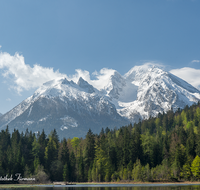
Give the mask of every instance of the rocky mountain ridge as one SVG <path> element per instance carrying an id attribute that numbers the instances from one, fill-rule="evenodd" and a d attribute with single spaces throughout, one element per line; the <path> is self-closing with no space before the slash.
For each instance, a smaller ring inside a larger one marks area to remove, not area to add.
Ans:
<path id="1" fill-rule="evenodd" d="M 87 81 L 80 77 L 77 83 L 71 80 L 63 79 L 53 80 L 44 84 L 30 97 L 5 114 L 0 117 L 0 128 L 3 129 L 8 125 L 11 131 L 17 129 L 24 132 L 27 128 L 35 132 L 42 131 L 43 128 L 47 134 L 55 128 L 61 138 L 66 137 L 66 138 L 75 136 L 80 137 L 84 137 L 90 127 L 94 133 L 99 133 L 102 127 L 105 128 L 107 127 L 112 128 L 139 121 L 139 119 L 145 119 L 151 116 L 155 116 L 160 112 L 165 112 L 172 108 L 175 112 L 178 108 L 183 108 L 187 105 L 191 105 L 200 101 L 200 91 L 181 79 L 158 67 L 150 65 L 145 65 L 134 67 L 123 76 L 113 70 L 107 78 L 105 84 L 101 88 L 95 85 L 95 81 Z"/>

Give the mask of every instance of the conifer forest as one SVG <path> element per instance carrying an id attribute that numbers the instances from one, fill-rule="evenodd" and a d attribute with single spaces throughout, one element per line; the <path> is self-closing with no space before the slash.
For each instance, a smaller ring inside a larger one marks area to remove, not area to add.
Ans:
<path id="1" fill-rule="evenodd" d="M 59 140 L 56 130 L 47 135 L 44 131 L 37 134 L 27 130 L 21 133 L 15 129 L 11 134 L 8 127 L 0 132 L 0 176 L 11 175 L 19 172 L 24 177 L 35 177 L 38 182 L 55 181 L 82 182 L 89 182 L 132 181 L 195 181 L 200 179 L 200 102 L 190 107 L 186 106 L 184 109 L 175 111 L 171 110 L 166 113 L 161 113 L 155 118 L 151 118 L 113 130 L 105 127 L 99 134 L 94 134 L 90 129 L 84 138 L 73 137 L 72 139 L 65 139 Z"/>

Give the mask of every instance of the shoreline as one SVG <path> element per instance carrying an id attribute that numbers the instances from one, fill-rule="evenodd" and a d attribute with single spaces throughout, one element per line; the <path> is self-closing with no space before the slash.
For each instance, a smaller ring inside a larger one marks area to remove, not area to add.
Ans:
<path id="1" fill-rule="evenodd" d="M 137 182 L 129 181 L 125 182 L 121 181 L 123 182 L 76 182 L 76 185 L 102 185 L 100 184 L 104 185 L 109 184 L 107 185 L 114 184 L 120 184 L 118 185 L 123 184 L 142 184 L 140 185 L 145 184 L 199 184 L 200 186 L 200 181 L 190 182 L 192 181 L 187 181 L 173 182 L 167 181 L 169 182 Z"/>
<path id="2" fill-rule="evenodd" d="M 200 181 L 191 182 L 191 181 L 173 182 L 134 182 L 131 181 L 127 182 L 77 182 L 73 184 L 73 187 L 76 187 L 76 185 L 80 186 L 81 185 L 100 185 L 157 185 L 155 186 L 160 185 L 200 185 Z M 60 187 L 58 186 L 63 187 L 63 185 L 57 185 L 51 183 L 49 184 L 0 184 L 0 188 L 28 188 L 40 186 L 41 187 L 43 186 Z M 66 187 L 72 185 L 64 185 Z"/>

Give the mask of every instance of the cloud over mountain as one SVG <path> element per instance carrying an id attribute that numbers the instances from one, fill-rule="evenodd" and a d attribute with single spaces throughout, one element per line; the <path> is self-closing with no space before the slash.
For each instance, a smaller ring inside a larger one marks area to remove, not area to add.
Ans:
<path id="1" fill-rule="evenodd" d="M 95 133 L 99 133 L 102 127 L 108 127 L 112 129 L 115 127 L 126 125 L 130 123 L 138 122 L 139 120 L 157 116 L 158 113 L 162 113 L 172 109 L 175 111 L 179 108 L 183 108 L 187 105 L 189 106 L 200 101 L 200 91 L 195 88 L 186 82 L 170 73 L 150 64 L 146 64 L 141 66 L 136 66 L 132 68 L 123 76 L 116 71 L 111 69 L 103 69 L 95 73 L 96 79 L 91 80 L 88 71 L 77 70 L 77 74 L 71 77 L 75 80 L 79 75 L 80 79 L 76 82 L 66 79 L 66 78 L 51 80 L 45 83 L 30 96 L 5 114 L 0 117 L 0 128 L 3 129 L 8 125 L 10 130 L 19 129 L 20 132 L 27 128 L 35 133 L 44 129 L 48 135 L 54 129 L 58 130 L 58 133 L 61 138 L 66 137 L 66 138 L 75 136 L 82 137 L 86 134 L 89 128 Z M 87 77 L 89 81 L 84 80 L 82 77 Z"/>
<path id="2" fill-rule="evenodd" d="M 40 87 L 43 83 L 55 79 L 66 78 L 69 80 L 73 80 L 76 84 L 81 77 L 96 88 L 101 90 L 107 84 L 108 80 L 115 70 L 106 68 L 101 69 L 99 72 L 96 71 L 91 74 L 90 75 L 89 71 L 78 69 L 74 70 L 77 72 L 71 76 L 67 76 L 67 75 L 59 72 L 59 70 L 56 71 L 52 68 L 47 67 L 43 67 L 37 64 L 33 65 L 33 67 L 25 63 L 24 56 L 17 53 L 14 54 L 13 56 L 6 52 L 0 52 L 0 69 L 2 70 L 2 74 L 7 80 L 9 88 L 15 89 L 19 94 L 25 90 L 28 90 Z M 169 72 L 179 77 L 196 87 L 196 88 L 200 89 L 200 70 L 188 67 L 178 69 L 174 69 Z M 149 65 L 164 66 L 159 64 L 153 63 L 147 63 L 145 65 Z M 193 60 L 196 62 L 198 60 Z"/>
<path id="3" fill-rule="evenodd" d="M 42 67 L 42 66 L 35 64 L 32 68 L 30 65 L 26 64 L 25 63 L 24 57 L 18 53 L 16 53 L 13 56 L 8 53 L 4 52 L 0 52 L 0 67 L 3 71 L 3 77 L 11 79 L 12 83 L 13 84 L 8 84 L 19 93 L 23 91 L 24 90 L 29 90 L 32 88 L 36 88 L 40 86 L 44 83 L 50 80 L 58 78 L 62 78 L 66 76 L 67 75 L 62 74 L 58 71 L 54 71 L 53 68 Z"/>
<path id="4" fill-rule="evenodd" d="M 199 89 L 200 89 L 200 69 L 196 69 L 187 67 L 183 67 L 185 68 L 175 69 L 171 70 L 170 72 L 175 75 L 186 81 L 195 87 Z"/>

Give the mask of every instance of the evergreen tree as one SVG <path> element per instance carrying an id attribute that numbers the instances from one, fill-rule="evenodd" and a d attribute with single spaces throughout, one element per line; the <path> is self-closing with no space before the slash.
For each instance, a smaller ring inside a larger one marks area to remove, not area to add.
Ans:
<path id="1" fill-rule="evenodd" d="M 7 154 L 7 150 L 10 145 L 10 134 L 8 129 L 8 125 L 5 131 L 3 129 L 0 133 L 0 171 L 1 169 L 2 173 L 6 173 L 5 172 L 8 167 L 8 160 L 6 152 Z"/>
<path id="2" fill-rule="evenodd" d="M 44 167 L 45 163 L 45 149 L 47 145 L 47 141 L 45 131 L 44 133 L 44 128 L 41 134 L 40 134 L 38 138 L 38 142 L 40 146 L 39 154 L 39 158 L 41 165 L 43 165 Z"/>
<path id="3" fill-rule="evenodd" d="M 84 157 L 80 156 L 78 162 L 78 181 L 84 181 L 85 176 L 84 175 L 84 167 L 83 158 Z"/>
<path id="4" fill-rule="evenodd" d="M 74 152 L 72 151 L 70 155 L 70 159 L 68 160 L 70 160 L 69 171 L 70 175 L 69 180 L 72 181 L 76 181 L 77 176 L 76 175 L 77 171 L 76 173 L 76 158 Z"/>
<path id="5" fill-rule="evenodd" d="M 196 149 L 195 144 L 196 146 L 195 140 L 195 136 L 194 132 L 193 125 L 191 124 L 188 130 L 188 137 L 186 143 L 186 149 L 187 157 L 192 156 L 193 159 L 196 155 L 195 150 Z"/>
<path id="6" fill-rule="evenodd" d="M 95 142 L 94 135 L 91 130 L 90 128 L 88 132 L 89 133 L 87 133 L 85 141 L 84 154 L 84 160 L 86 171 L 88 171 L 90 166 L 94 165 L 93 164 L 93 163 L 95 156 Z"/>
<path id="7" fill-rule="evenodd" d="M 130 155 L 132 162 L 135 163 L 137 159 L 142 160 L 143 160 L 143 153 L 142 144 L 141 135 L 140 124 L 142 123 L 137 124 L 139 125 L 135 125 L 135 127 L 133 129 L 133 133 L 131 138 L 131 142 Z"/>
<path id="8" fill-rule="evenodd" d="M 141 136 L 142 140 L 142 146 L 144 155 L 144 159 L 146 162 L 146 164 L 149 163 L 151 167 L 152 165 L 153 167 L 153 154 L 154 140 L 153 135 L 152 137 L 148 131 L 146 134 L 142 134 Z"/>
<path id="9" fill-rule="evenodd" d="M 67 165 L 69 165 L 69 150 L 67 145 L 67 141 L 64 137 L 63 143 L 62 141 L 61 145 L 59 149 L 59 153 L 58 157 L 59 159 L 62 163 L 64 166 L 67 162 Z"/>
<path id="10" fill-rule="evenodd" d="M 70 178 L 69 175 L 70 177 L 70 172 L 69 174 L 70 171 L 69 166 L 66 162 L 63 169 L 63 180 L 68 182 Z"/>
<path id="11" fill-rule="evenodd" d="M 123 166 L 126 167 L 130 160 L 129 150 L 130 148 L 129 149 L 130 141 L 130 134 L 127 128 L 124 128 L 124 133 L 123 137 L 124 135 L 123 142 Z"/>
<path id="12" fill-rule="evenodd" d="M 195 151 L 198 156 L 200 157 L 200 124 L 199 122 L 198 127 L 196 138 L 196 147 Z"/>
<path id="13" fill-rule="evenodd" d="M 54 140 L 54 139 L 50 137 L 49 141 L 46 148 L 45 149 L 45 165 L 47 170 L 49 171 L 50 168 L 53 161 L 57 160 L 58 156 L 58 149 L 57 144 Z"/>

